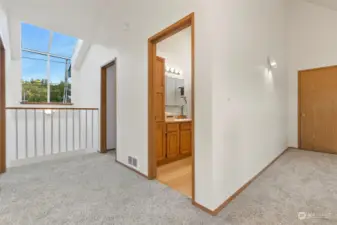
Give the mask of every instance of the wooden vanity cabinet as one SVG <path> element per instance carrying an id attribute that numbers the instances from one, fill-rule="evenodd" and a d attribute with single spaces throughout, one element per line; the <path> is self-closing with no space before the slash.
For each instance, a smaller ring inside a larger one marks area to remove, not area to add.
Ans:
<path id="1" fill-rule="evenodd" d="M 192 152 L 192 122 L 180 122 L 172 123 L 168 122 L 166 125 L 166 138 L 164 138 L 165 142 L 166 142 L 164 150 L 166 152 L 160 152 L 160 156 L 157 159 L 157 165 L 161 165 L 165 164 L 191 156 Z"/>
<path id="2" fill-rule="evenodd" d="M 180 124 L 180 154 L 184 155 L 189 154 L 191 154 L 192 148 L 192 136 L 191 123 L 182 123 L 184 124 Z"/>
<path id="3" fill-rule="evenodd" d="M 166 157 L 169 159 L 176 158 L 179 154 L 179 124 L 172 123 L 166 125 Z"/>

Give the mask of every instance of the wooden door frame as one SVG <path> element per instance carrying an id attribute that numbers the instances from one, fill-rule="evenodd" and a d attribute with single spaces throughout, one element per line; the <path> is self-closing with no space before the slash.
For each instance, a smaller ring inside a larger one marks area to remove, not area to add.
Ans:
<path id="1" fill-rule="evenodd" d="M 155 72 L 156 48 L 157 43 L 166 39 L 181 31 L 186 28 L 191 27 L 191 79 L 192 77 L 191 84 L 192 88 L 191 89 L 191 100 L 192 128 L 192 158 L 193 156 L 192 165 L 192 200 L 194 203 L 195 195 L 195 165 L 194 142 L 194 127 L 195 122 L 194 113 L 194 85 L 195 63 L 195 24 L 194 13 L 192 13 L 187 16 L 163 30 L 148 39 L 148 179 L 155 179 L 157 175 L 157 164 L 155 146 L 155 129 L 154 106 L 153 101 L 154 93 L 153 84 Z"/>
<path id="2" fill-rule="evenodd" d="M 6 121 L 6 68 L 5 53 L 5 49 L 2 40 L 0 36 L 0 87 L 0 174 L 6 172 Z"/>
<path id="3" fill-rule="evenodd" d="M 301 128 L 301 83 L 302 71 L 299 71 L 298 74 L 298 147 L 300 150 L 301 146 L 301 131 L 302 133 Z"/>
<path id="4" fill-rule="evenodd" d="M 100 116 L 100 152 L 103 153 L 107 153 L 107 101 L 107 69 L 112 66 L 116 66 L 116 87 L 115 92 L 116 100 L 115 105 L 116 115 L 117 117 L 117 58 L 113 59 L 113 60 L 101 67 L 101 89 Z M 117 149 L 116 151 L 116 160 L 117 158 Z"/>
<path id="5" fill-rule="evenodd" d="M 301 97 L 302 84 L 302 80 L 303 72 L 307 72 L 312 71 L 324 69 L 335 68 L 337 67 L 337 65 L 333 65 L 335 66 L 329 66 L 316 68 L 303 70 L 298 71 L 298 148 L 301 149 L 302 149 L 302 138 L 301 134 L 302 130 L 301 126 L 302 118 L 302 108 L 301 101 L 302 95 Z M 307 150 L 311 150 L 309 149 L 304 149 Z M 313 151 L 312 149 L 311 151 Z"/>

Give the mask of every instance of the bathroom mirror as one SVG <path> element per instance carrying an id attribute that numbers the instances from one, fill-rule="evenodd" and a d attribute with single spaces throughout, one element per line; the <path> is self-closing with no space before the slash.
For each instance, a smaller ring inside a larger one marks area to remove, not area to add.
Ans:
<path id="1" fill-rule="evenodd" d="M 170 113 L 173 115 L 185 115 L 186 117 L 186 112 L 187 108 L 186 106 L 187 102 L 185 97 L 184 99 L 185 85 L 184 79 L 181 79 L 173 77 L 165 76 L 166 86 L 166 100 L 165 104 L 166 106 L 166 112 Z"/>

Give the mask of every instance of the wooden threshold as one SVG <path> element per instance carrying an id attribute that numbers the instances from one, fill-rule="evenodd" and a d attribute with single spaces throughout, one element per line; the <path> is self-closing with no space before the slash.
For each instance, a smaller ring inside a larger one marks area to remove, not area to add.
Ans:
<path id="1" fill-rule="evenodd" d="M 190 154 L 180 155 L 174 158 L 167 159 L 157 162 L 157 167 L 162 166 L 167 164 L 172 163 L 176 161 L 184 159 L 192 156 L 192 153 L 188 153 Z"/>

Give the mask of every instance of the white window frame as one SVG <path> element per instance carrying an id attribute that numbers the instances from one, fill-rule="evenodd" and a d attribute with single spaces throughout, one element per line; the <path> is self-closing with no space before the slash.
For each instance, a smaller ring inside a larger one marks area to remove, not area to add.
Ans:
<path id="1" fill-rule="evenodd" d="M 66 66 L 65 73 L 66 78 L 66 82 L 68 78 L 67 69 L 67 65 L 70 65 L 71 59 L 70 57 L 66 57 L 58 55 L 52 54 L 51 53 L 50 54 L 52 45 L 53 37 L 54 32 L 49 30 L 48 30 L 50 33 L 48 45 L 48 50 L 47 52 L 43 52 L 36 50 L 25 48 L 22 47 L 22 43 L 21 46 L 21 52 L 26 52 L 33 53 L 41 55 L 47 56 L 47 66 L 46 71 L 47 89 L 47 103 L 50 103 L 50 85 L 51 81 L 50 72 L 50 57 L 60 58 L 66 60 Z M 63 104 L 69 104 L 69 102 L 66 102 L 66 99 L 63 99 Z M 70 84 L 67 81 L 68 85 Z"/>

